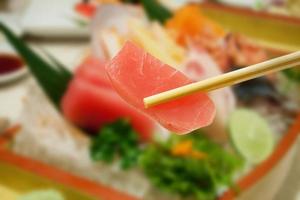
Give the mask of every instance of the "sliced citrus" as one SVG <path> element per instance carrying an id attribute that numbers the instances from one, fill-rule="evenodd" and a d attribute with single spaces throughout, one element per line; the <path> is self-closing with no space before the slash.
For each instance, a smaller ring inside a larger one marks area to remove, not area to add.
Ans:
<path id="1" fill-rule="evenodd" d="M 267 158 L 271 153 L 273 149 L 274 145 L 274 139 L 272 131 L 266 120 L 264 118 L 254 111 L 245 109 L 239 109 L 234 112 L 230 118 L 229 123 L 229 128 L 231 136 L 232 141 L 238 152 L 240 152 L 242 156 L 250 162 L 256 164 L 261 162 Z"/>

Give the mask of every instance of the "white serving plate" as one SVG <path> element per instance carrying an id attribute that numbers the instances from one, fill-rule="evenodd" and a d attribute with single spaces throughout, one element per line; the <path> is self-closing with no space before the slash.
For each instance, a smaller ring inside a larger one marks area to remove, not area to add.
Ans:
<path id="1" fill-rule="evenodd" d="M 25 10 L 23 18 L 21 20 L 21 24 L 25 34 L 40 37 L 88 37 L 89 33 L 88 26 L 84 26 L 80 25 L 75 21 L 79 19 L 79 15 L 75 12 L 74 8 L 75 4 L 79 2 L 78 0 L 31 0 L 26 10 Z"/>

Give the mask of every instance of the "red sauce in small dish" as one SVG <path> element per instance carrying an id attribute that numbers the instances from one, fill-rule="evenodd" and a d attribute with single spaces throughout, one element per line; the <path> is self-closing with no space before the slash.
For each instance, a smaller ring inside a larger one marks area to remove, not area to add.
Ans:
<path id="1" fill-rule="evenodd" d="M 5 53 L 0 53 L 0 75 L 2 75 L 13 72 L 17 70 L 18 70 L 24 66 L 24 63 L 22 59 L 16 55 Z"/>

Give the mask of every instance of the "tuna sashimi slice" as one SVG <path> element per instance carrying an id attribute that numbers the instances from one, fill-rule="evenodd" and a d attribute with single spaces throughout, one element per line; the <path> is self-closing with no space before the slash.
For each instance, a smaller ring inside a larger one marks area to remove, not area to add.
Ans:
<path id="1" fill-rule="evenodd" d="M 169 102 L 146 109 L 144 107 L 143 98 L 152 95 L 171 89 L 191 83 L 193 82 L 179 71 L 163 63 L 140 48 L 128 41 L 113 60 L 106 65 L 106 69 L 113 85 L 122 98 L 123 98 L 129 103 L 158 121 L 161 125 L 173 132 L 180 134 L 184 134 L 208 125 L 212 122 L 215 114 L 215 108 L 213 103 L 207 95 L 203 93 L 198 93 Z"/>
<path id="2" fill-rule="evenodd" d="M 94 56 L 89 56 L 91 57 L 87 57 L 84 61 L 77 69 L 75 74 L 75 78 L 80 78 L 85 80 L 94 85 L 96 85 L 100 87 L 104 87 L 109 88 L 113 90 L 113 88 L 107 75 L 105 68 L 105 62 L 98 58 Z"/>
<path id="3" fill-rule="evenodd" d="M 61 108 L 65 117 L 70 121 L 83 128 L 93 132 L 97 132 L 104 125 L 115 121 L 120 118 L 128 118 L 130 121 L 133 127 L 138 133 L 140 137 L 143 141 L 151 140 L 155 125 L 153 120 L 129 104 L 120 97 L 111 85 L 110 81 L 106 74 L 104 64 L 99 58 L 88 57 L 77 70 L 74 78 L 69 85 L 61 103 Z"/>

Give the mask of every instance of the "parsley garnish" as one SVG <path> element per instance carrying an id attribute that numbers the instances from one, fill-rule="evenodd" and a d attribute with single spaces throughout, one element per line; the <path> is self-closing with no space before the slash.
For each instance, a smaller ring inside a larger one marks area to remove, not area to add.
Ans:
<path id="1" fill-rule="evenodd" d="M 122 169 L 127 169 L 134 166 L 137 162 L 139 154 L 140 156 L 141 151 L 139 147 L 139 140 L 138 135 L 134 129 L 130 126 L 129 120 L 123 119 L 119 119 L 114 122 L 106 125 L 102 127 L 98 134 L 92 138 L 90 150 L 90 154 L 92 159 L 96 161 L 104 161 L 110 164 L 118 155 L 121 159 L 120 165 Z"/>

